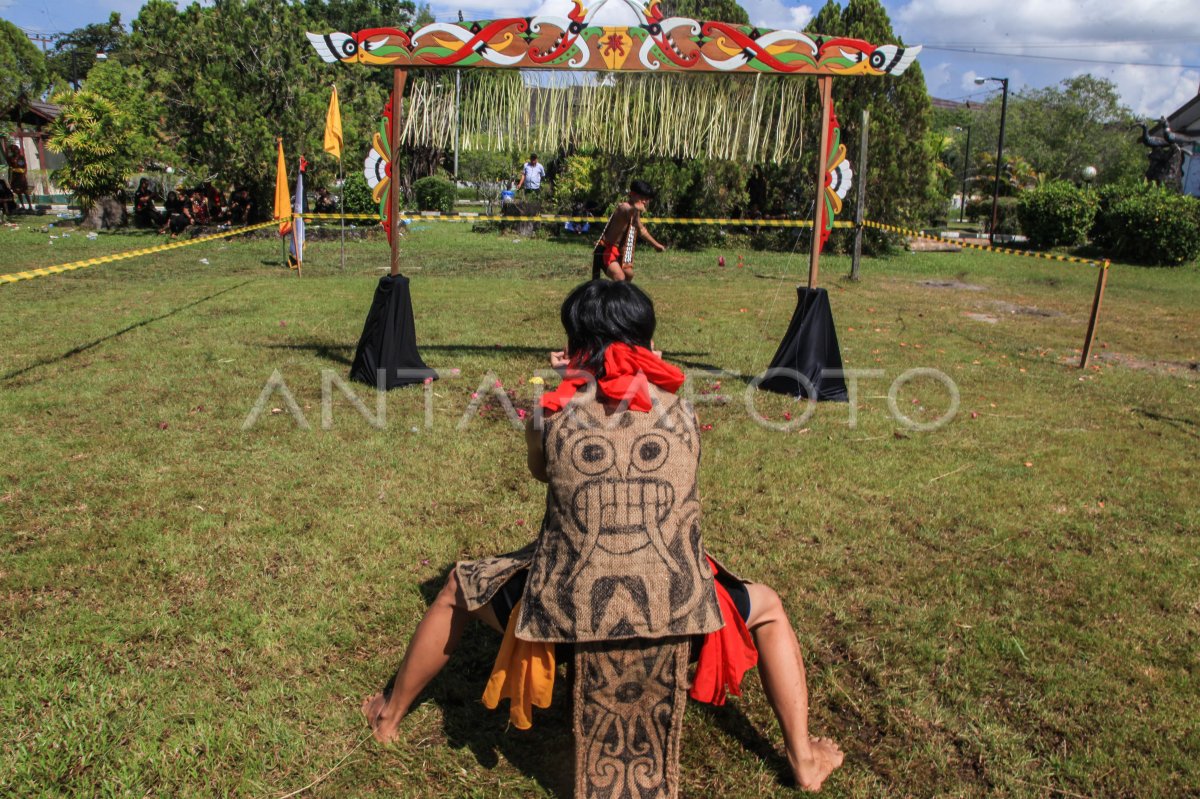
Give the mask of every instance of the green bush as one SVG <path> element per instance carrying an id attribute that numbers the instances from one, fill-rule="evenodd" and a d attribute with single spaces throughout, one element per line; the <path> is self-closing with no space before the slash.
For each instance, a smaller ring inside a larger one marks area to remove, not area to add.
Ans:
<path id="1" fill-rule="evenodd" d="M 439 211 L 443 213 L 453 213 L 457 195 L 456 186 L 447 179 L 435 176 L 430 176 L 418 180 L 413 183 L 413 192 L 419 211 Z"/>
<path id="2" fill-rule="evenodd" d="M 563 165 L 556 177 L 553 198 L 553 207 L 558 214 L 574 215 L 597 211 L 603 204 L 602 170 L 604 165 L 599 157 L 588 155 L 572 155 L 563 159 Z"/>
<path id="3" fill-rule="evenodd" d="M 1119 260 L 1152 265 L 1177 265 L 1189 262 L 1200 256 L 1200 200 L 1176 193 L 1157 184 L 1146 182 L 1113 184 L 1100 190 L 1098 207 L 1092 231 L 1092 239 L 1108 256 Z"/>
<path id="4" fill-rule="evenodd" d="M 1081 189 L 1066 181 L 1054 181 L 1021 193 L 1017 202 L 1017 215 L 1021 229 L 1034 247 L 1043 248 L 1059 246 L 1072 246 L 1084 244 L 1093 223 L 1096 211 L 1097 199 L 1094 193 Z"/>
<path id="5" fill-rule="evenodd" d="M 1018 198 L 1002 196 L 998 198 L 997 209 L 997 221 L 995 233 L 1000 234 L 1016 234 L 1021 232 L 1019 221 L 1016 213 Z M 972 200 L 967 204 L 966 215 L 970 220 L 981 222 L 985 229 L 990 226 L 992 211 L 992 197 L 986 197 Z"/>
<path id="6" fill-rule="evenodd" d="M 346 213 L 361 214 L 379 214 L 379 206 L 372 198 L 372 193 L 361 171 L 355 171 L 346 176 L 342 190 L 344 199 L 343 200 Z"/>

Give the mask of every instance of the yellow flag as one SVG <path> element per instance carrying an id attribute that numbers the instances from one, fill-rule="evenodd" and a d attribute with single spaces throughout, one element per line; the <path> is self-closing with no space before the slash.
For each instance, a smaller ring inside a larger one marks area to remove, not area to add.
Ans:
<path id="1" fill-rule="evenodd" d="M 340 160 L 343 140 L 340 108 L 336 86 L 334 86 L 327 114 L 324 138 L 324 150 Z"/>
<path id="2" fill-rule="evenodd" d="M 277 141 L 278 148 L 276 181 L 274 197 L 274 206 L 273 219 L 287 219 L 292 215 L 291 198 L 287 183 L 286 165 L 281 137 Z M 286 232 L 281 229 L 281 233 Z"/>

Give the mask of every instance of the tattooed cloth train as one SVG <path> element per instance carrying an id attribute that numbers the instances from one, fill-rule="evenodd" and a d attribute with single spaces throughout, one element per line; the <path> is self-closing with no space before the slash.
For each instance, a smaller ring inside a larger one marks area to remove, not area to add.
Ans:
<path id="1" fill-rule="evenodd" d="M 552 14 L 457 23 L 430 23 L 418 28 L 370 28 L 351 33 L 306 34 L 324 61 L 358 63 L 376 66 L 455 68 L 475 67 L 609 71 L 654 71 L 868 76 L 901 75 L 915 60 L 921 46 L 879 45 L 847 37 L 828 37 L 791 30 L 774 30 L 722 22 L 665 16 L 660 0 L 643 5 L 635 0 L 601 0 L 589 6 L 575 0 L 565 17 Z"/>

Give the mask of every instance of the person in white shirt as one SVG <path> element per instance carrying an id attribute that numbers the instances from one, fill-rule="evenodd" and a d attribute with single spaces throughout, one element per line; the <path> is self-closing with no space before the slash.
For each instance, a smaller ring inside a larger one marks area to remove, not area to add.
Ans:
<path id="1" fill-rule="evenodd" d="M 545 175 L 545 168 L 538 160 L 537 154 L 531 154 L 528 162 L 523 165 L 520 179 L 517 186 L 518 190 L 524 189 L 528 193 L 536 193 L 540 191 L 542 181 Z"/>

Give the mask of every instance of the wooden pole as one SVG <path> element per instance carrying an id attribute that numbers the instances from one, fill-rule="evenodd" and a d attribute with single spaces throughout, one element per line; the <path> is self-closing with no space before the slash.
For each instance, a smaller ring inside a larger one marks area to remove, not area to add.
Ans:
<path id="1" fill-rule="evenodd" d="M 1099 269 L 1099 273 L 1085 341 L 1083 347 L 1083 351 L 1079 367 L 1086 368 L 1090 355 L 1107 280 L 1109 267 L 1109 262 L 1105 261 Z"/>
<path id="2" fill-rule="evenodd" d="M 820 143 L 817 162 L 815 187 L 814 220 L 810 257 L 810 266 L 808 288 L 816 288 L 818 280 L 821 233 L 825 219 L 825 209 L 824 196 L 826 172 L 826 165 L 829 155 L 829 126 L 832 109 L 831 91 L 832 87 L 832 78 L 828 76 L 819 76 L 818 81 L 821 108 L 820 117 Z"/>
<path id="3" fill-rule="evenodd" d="M 400 189 L 399 185 L 400 169 L 400 141 L 402 130 L 402 99 L 407 76 L 407 70 L 395 67 L 393 77 L 391 141 L 391 171 L 389 189 L 389 215 L 391 219 L 391 247 L 390 276 L 399 275 L 400 219 Z"/>
<path id="4" fill-rule="evenodd" d="M 855 281 L 859 280 L 859 273 L 862 249 L 863 227 L 865 215 L 865 196 L 868 148 L 869 109 L 864 109 L 862 113 L 862 127 L 859 160 L 857 166 L 857 204 L 855 218 L 856 227 L 850 279 Z"/>
<path id="5" fill-rule="evenodd" d="M 343 166 L 340 154 L 338 158 L 339 168 L 339 181 L 340 185 L 339 198 L 339 206 L 341 218 L 340 222 L 341 234 L 341 245 L 340 249 L 341 255 L 341 269 L 345 270 L 345 225 L 344 194 L 345 188 Z"/>

